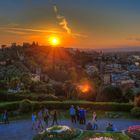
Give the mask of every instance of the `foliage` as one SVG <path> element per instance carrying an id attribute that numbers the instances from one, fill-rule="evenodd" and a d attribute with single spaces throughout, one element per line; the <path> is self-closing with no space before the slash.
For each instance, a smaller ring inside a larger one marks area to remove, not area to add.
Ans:
<path id="1" fill-rule="evenodd" d="M 136 107 L 140 107 L 140 92 L 136 93 L 136 94 L 134 98 L 134 106 Z"/>
<path id="2" fill-rule="evenodd" d="M 72 81 L 65 81 L 63 85 L 63 89 L 66 97 L 68 98 L 66 99 L 72 99 L 77 97 L 77 93 L 76 86 Z"/>
<path id="3" fill-rule="evenodd" d="M 21 101 L 19 105 L 19 110 L 24 113 L 28 112 L 32 110 L 32 102 L 31 101 L 26 99 L 26 100 Z"/>
<path id="4" fill-rule="evenodd" d="M 120 88 L 118 87 L 112 86 L 108 86 L 104 88 L 102 92 L 99 100 L 101 101 L 110 102 L 122 102 L 123 96 L 123 94 Z"/>
<path id="5" fill-rule="evenodd" d="M 30 91 L 33 92 L 37 93 L 41 93 L 54 94 L 54 90 L 52 86 L 44 82 L 39 81 L 37 82 L 32 82 L 30 87 Z"/>
<path id="6" fill-rule="evenodd" d="M 8 110 L 15 110 L 20 107 L 19 103 L 20 105 L 21 103 L 21 110 L 22 108 L 24 112 L 24 106 L 29 106 L 29 108 L 35 110 L 40 108 L 40 106 L 45 106 L 49 109 L 69 109 L 71 105 L 78 106 L 82 107 L 88 110 L 92 110 L 90 109 L 96 110 L 113 111 L 130 111 L 132 108 L 133 107 L 132 104 L 126 103 L 113 103 L 109 102 L 111 103 L 105 102 L 97 102 L 81 101 L 62 101 L 64 102 L 58 101 L 44 101 L 40 102 L 36 101 L 25 101 L 27 100 L 23 101 L 23 102 L 21 101 L 5 103 L 1 103 L 0 105 L 0 109 L 3 109 L 4 108 Z"/>
<path id="7" fill-rule="evenodd" d="M 90 140 L 91 139 L 92 140 L 92 138 L 107 137 L 112 138 L 114 140 L 129 140 L 131 139 L 127 136 L 121 133 L 96 133 L 92 131 L 85 131 L 85 133 L 84 131 L 82 135 L 79 135 L 81 136 L 74 139 L 72 140 Z"/>
<path id="8" fill-rule="evenodd" d="M 131 114 L 136 117 L 140 117 L 140 107 L 135 107 L 131 110 Z"/>
<path id="9" fill-rule="evenodd" d="M 131 126 L 127 129 L 126 134 L 131 137 L 131 138 L 135 140 L 139 140 L 140 138 L 140 125 L 135 125 L 137 126 Z"/>
<path id="10" fill-rule="evenodd" d="M 0 94 L 0 101 L 5 101 L 3 102 L 8 101 L 19 101 L 24 99 L 28 99 L 34 101 L 53 101 L 51 100 L 55 101 L 59 101 L 60 99 L 54 95 L 52 94 L 45 94 L 39 93 L 41 94 L 35 93 L 7 93 L 7 91 L 1 91 Z"/>
<path id="11" fill-rule="evenodd" d="M 129 102 L 129 100 L 133 100 L 134 98 L 134 93 L 132 89 L 133 88 L 129 88 L 125 91 L 124 95 L 125 97 Z"/>
<path id="12" fill-rule="evenodd" d="M 2 111 L 7 110 L 9 111 L 16 110 L 19 108 L 19 102 L 15 101 L 17 102 L 4 102 L 0 103 L 0 109 L 1 111 L 4 110 Z"/>

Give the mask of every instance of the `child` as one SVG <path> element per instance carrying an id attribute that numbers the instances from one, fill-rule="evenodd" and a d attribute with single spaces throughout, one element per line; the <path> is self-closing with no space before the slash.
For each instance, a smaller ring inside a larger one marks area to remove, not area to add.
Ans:
<path id="1" fill-rule="evenodd" d="M 32 129 L 36 129 L 36 116 L 34 112 L 32 115 Z"/>

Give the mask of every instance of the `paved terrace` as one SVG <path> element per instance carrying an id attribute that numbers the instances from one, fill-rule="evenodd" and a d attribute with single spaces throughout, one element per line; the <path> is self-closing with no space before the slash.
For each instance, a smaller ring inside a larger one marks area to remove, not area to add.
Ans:
<path id="1" fill-rule="evenodd" d="M 34 136 L 37 132 L 37 131 L 31 129 L 32 124 L 30 120 L 24 120 L 20 121 L 14 121 L 9 124 L 0 124 L 0 140 L 32 140 Z M 98 121 L 99 131 L 105 131 L 105 129 L 108 123 L 109 122 L 113 123 L 114 127 L 119 131 L 126 129 L 130 126 L 133 125 L 140 125 L 140 120 L 135 120 L 119 119 L 101 119 L 99 120 Z M 83 129 L 85 129 L 85 125 L 73 124 L 69 121 L 71 120 L 58 120 L 59 124 L 63 125 L 67 125 L 73 127 Z M 49 125 L 51 125 L 51 121 L 50 120 Z"/>

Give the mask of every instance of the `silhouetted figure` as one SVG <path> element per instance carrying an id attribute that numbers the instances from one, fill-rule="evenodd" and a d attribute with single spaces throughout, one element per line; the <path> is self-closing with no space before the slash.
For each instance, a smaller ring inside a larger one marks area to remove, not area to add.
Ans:
<path id="1" fill-rule="evenodd" d="M 72 124 L 74 121 L 76 124 L 76 111 L 73 105 L 72 105 L 69 111 L 70 111 L 71 120 Z"/>
<path id="2" fill-rule="evenodd" d="M 106 126 L 106 131 L 114 131 L 113 124 L 109 123 L 108 124 L 107 128 Z"/>
<path id="3" fill-rule="evenodd" d="M 80 120 L 79 111 L 80 109 L 78 105 L 76 108 L 76 118 L 78 122 Z"/>
<path id="4" fill-rule="evenodd" d="M 53 126 L 55 122 L 57 126 L 58 125 L 57 116 L 57 112 L 55 110 L 52 117 L 53 117 L 53 121 L 52 124 Z"/>
<path id="5" fill-rule="evenodd" d="M 44 120 L 47 126 L 48 126 L 49 117 L 49 113 L 48 109 L 44 109 Z"/>
<path id="6" fill-rule="evenodd" d="M 79 123 L 82 124 L 86 124 L 86 110 L 82 108 L 79 110 L 79 115 L 80 119 Z"/>
<path id="7" fill-rule="evenodd" d="M 3 119 L 5 124 L 9 124 L 9 122 L 8 113 L 6 109 L 3 115 Z"/>
<path id="8" fill-rule="evenodd" d="M 92 130 L 92 124 L 89 122 L 86 126 L 86 130 Z"/>
<path id="9" fill-rule="evenodd" d="M 43 129 L 43 122 L 42 124 L 43 120 L 43 114 L 41 109 L 38 113 L 38 127 L 39 129 Z"/>

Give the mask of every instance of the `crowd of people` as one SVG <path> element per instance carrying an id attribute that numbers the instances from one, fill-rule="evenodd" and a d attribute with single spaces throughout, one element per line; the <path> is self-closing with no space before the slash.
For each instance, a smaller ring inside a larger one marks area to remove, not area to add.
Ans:
<path id="1" fill-rule="evenodd" d="M 83 108 L 77 107 L 79 106 L 75 107 L 72 105 L 69 110 L 70 115 L 71 117 L 71 121 L 72 123 L 76 123 L 78 122 L 80 124 L 86 125 L 86 129 L 89 130 L 98 130 L 97 117 L 96 111 L 95 113 L 94 111 L 92 115 L 92 119 L 91 121 L 86 124 L 86 115 L 87 112 L 88 111 Z M 109 123 L 108 124 L 106 128 L 106 131 L 113 131 L 117 130 L 113 127 L 113 124 Z"/>
<path id="2" fill-rule="evenodd" d="M 37 113 L 33 113 L 32 116 L 32 129 L 41 130 L 43 130 L 45 128 L 49 125 L 49 118 L 52 118 L 52 124 L 50 125 L 54 125 L 54 124 L 58 125 L 58 115 L 56 114 L 58 114 L 56 110 L 55 110 L 50 113 L 48 109 L 44 108 L 45 109 L 40 109 Z"/>
<path id="3" fill-rule="evenodd" d="M 71 122 L 74 123 L 78 122 L 80 124 L 84 124 L 85 126 L 86 122 L 86 116 L 87 110 L 86 110 L 83 108 L 77 107 L 79 106 L 75 107 L 72 105 L 69 110 L 71 118 Z M 94 129 L 95 130 L 96 129 L 97 131 L 98 127 L 97 122 L 97 117 L 96 112 L 93 112 L 92 121 L 87 123 L 86 128 L 86 129 L 90 130 Z"/>
<path id="4" fill-rule="evenodd" d="M 42 108 L 44 109 L 41 109 L 37 112 L 32 113 L 32 118 L 31 116 L 32 122 L 32 129 L 41 131 L 42 130 L 43 130 L 49 126 L 50 123 L 52 125 L 50 126 L 57 125 L 58 125 L 58 112 L 55 110 L 54 110 L 50 112 L 47 108 Z M 96 112 L 93 112 L 92 116 L 92 120 L 90 122 L 86 123 L 86 118 L 87 110 L 83 108 L 78 107 L 80 106 L 74 107 L 72 104 L 69 110 L 69 114 L 71 119 L 71 123 L 77 124 L 75 123 L 77 123 L 81 125 L 85 125 L 87 130 L 98 130 L 97 116 Z M 9 119 L 7 110 L 6 110 L 0 114 L 0 122 L 5 124 L 9 124 Z M 108 124 L 106 128 L 106 131 L 115 131 L 113 124 L 109 123 Z M 50 121 L 51 119 L 51 123 Z"/>
<path id="5" fill-rule="evenodd" d="M 9 119 L 7 110 L 3 111 L 5 112 L 1 112 L 0 117 L 0 122 L 5 124 L 9 124 Z"/>
<path id="6" fill-rule="evenodd" d="M 79 122 L 79 124 L 86 124 L 86 113 L 87 111 L 83 108 L 81 108 L 77 106 L 76 108 L 72 105 L 69 110 L 71 118 L 71 122 L 74 123 Z"/>

